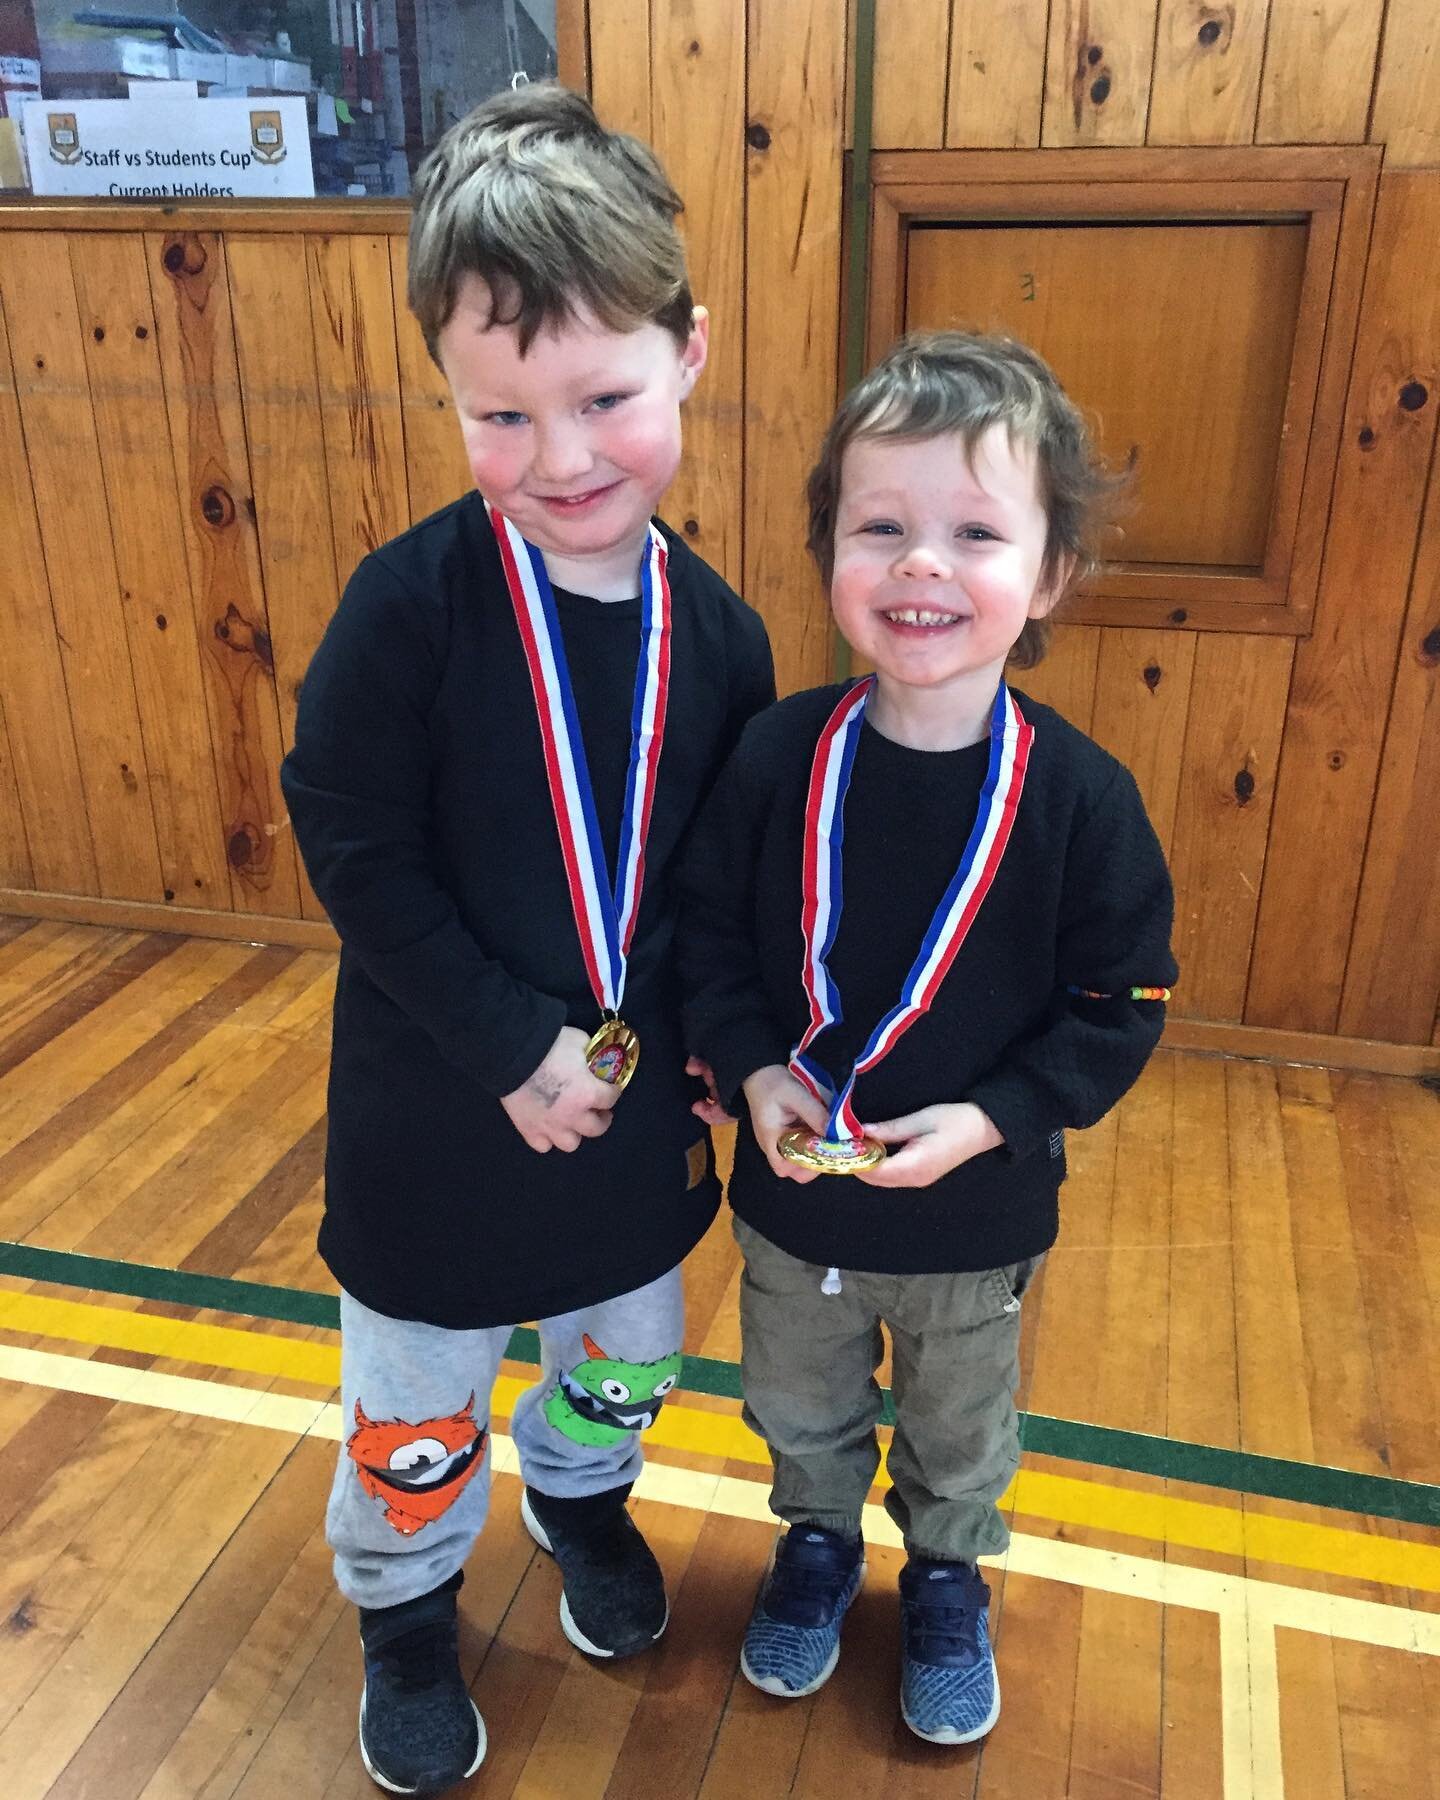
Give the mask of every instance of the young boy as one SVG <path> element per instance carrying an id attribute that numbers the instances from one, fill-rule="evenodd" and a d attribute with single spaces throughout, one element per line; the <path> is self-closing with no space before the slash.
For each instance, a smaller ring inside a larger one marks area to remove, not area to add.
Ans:
<path id="1" fill-rule="evenodd" d="M 283 785 L 310 876 L 343 941 L 335 1007 L 323 1254 L 342 1289 L 342 1406 L 347 1428 L 326 1520 L 340 1589 L 359 1606 L 366 1669 L 359 1742 L 369 1774 L 393 1793 L 437 1792 L 479 1766 L 486 1736 L 457 1664 L 456 1591 L 488 1504 L 488 1398 L 514 1322 L 538 1318 L 544 1372 L 513 1410 L 527 1529 L 560 1564 L 562 1629 L 580 1649 L 605 1658 L 647 1649 L 668 1618 L 662 1576 L 624 1505 L 641 1463 L 640 1441 L 681 1368 L 681 1263 L 719 1206 L 708 1137 L 692 1116 L 671 954 L 675 848 L 747 718 L 775 695 L 765 629 L 717 575 L 651 515 L 680 461 L 680 409 L 705 364 L 708 319 L 692 302 L 674 219 L 681 204 L 645 146 L 603 130 L 584 99 L 538 85 L 488 102 L 447 133 L 419 171 L 410 243 L 409 302 L 452 389 L 476 489 L 363 560 L 308 672 Z"/>
<path id="2" fill-rule="evenodd" d="M 713 1069 L 720 1098 L 746 1097 L 730 1194 L 745 1265 L 741 1296 L 745 1414 L 773 1455 L 772 1509 L 788 1523 L 744 1640 L 742 1672 L 776 1695 L 811 1694 L 836 1666 L 842 1619 L 862 1580 L 861 1511 L 876 1472 L 882 1322 L 892 1335 L 895 1414 L 887 1508 L 904 1535 L 902 1715 L 920 1737 L 951 1745 L 984 1735 L 1000 1710 L 979 1557 L 1004 1551 L 1008 1531 L 996 1504 L 1019 1460 L 1015 1385 L 1021 1297 L 1056 1232 L 1065 1127 L 1095 1123 L 1134 1083 L 1159 1037 L 1171 962 L 1172 893 L 1161 852 L 1129 772 L 1053 711 L 1007 689 L 1006 662 L 1030 667 L 1043 652 L 1050 613 L 1085 562 L 1086 529 L 1107 485 L 1076 412 L 1041 359 L 1014 343 L 949 333 L 905 340 L 843 401 L 809 482 L 810 547 L 829 586 L 836 624 L 875 676 L 791 697 L 751 722 L 705 811 L 687 871 L 688 1043 Z"/>

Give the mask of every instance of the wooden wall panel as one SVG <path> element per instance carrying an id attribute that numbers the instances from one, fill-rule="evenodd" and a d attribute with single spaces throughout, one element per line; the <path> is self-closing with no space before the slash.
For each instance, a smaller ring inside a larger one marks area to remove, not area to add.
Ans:
<path id="1" fill-rule="evenodd" d="M 132 234 L 94 233 L 71 241 L 71 260 L 121 599 L 150 776 L 150 794 L 166 902 L 225 910 L 231 905 L 226 842 L 206 707 L 204 679 L 173 464 L 169 455 L 165 397 L 143 239 Z"/>
<path id="2" fill-rule="evenodd" d="M 945 144 L 947 67 L 951 26 L 950 0 L 907 0 L 903 8 L 877 8 L 872 143 L 875 148 L 939 148 Z"/>
<path id="3" fill-rule="evenodd" d="M 742 582 L 743 430 L 745 379 L 744 239 L 746 91 L 746 20 L 732 0 L 654 0 L 652 11 L 652 108 L 655 137 L 669 174 L 687 208 L 681 220 L 693 295 L 711 314 L 710 360 L 684 413 L 684 462 L 663 506 L 667 518 L 693 547 L 736 588 Z"/>
<path id="4" fill-rule="evenodd" d="M 1267 18 L 1272 0 L 1234 0 L 1234 4 L 1215 6 L 1204 0 L 1161 0 L 1146 141 L 1153 145 L 1241 145 L 1253 142 L 1264 53 Z"/>
<path id="5" fill-rule="evenodd" d="M 1182 972 L 1175 1011 L 1187 1018 L 1240 1021 L 1243 1011 L 1295 642 L 1286 638 L 1207 633 L 1198 635 L 1171 858 L 1177 900 L 1175 951 Z"/>
<path id="6" fill-rule="evenodd" d="M 1307 0 L 1278 3 L 1271 6 L 1256 139 L 1260 143 L 1356 143 L 1365 141 L 1384 0 Z"/>
<path id="7" fill-rule="evenodd" d="M 81 895 L 98 895 L 99 883 L 65 677 L 36 512 L 15 385 L 5 298 L 15 274 L 5 243 L 0 243 L 0 540 L 6 548 L 7 579 L 0 581 L 0 643 L 24 649 L 0 657 L 0 703 L 5 710 L 13 778 L 26 834 L 32 880 L 21 885 Z"/>
<path id="8" fill-rule="evenodd" d="M 745 597 L 762 612 L 770 629 L 781 693 L 825 680 L 833 660 L 829 613 L 803 544 L 802 484 L 836 400 L 839 325 L 842 100 L 846 18 L 844 0 L 750 0 L 746 256 L 746 318 L 747 324 Z"/>
<path id="9" fill-rule="evenodd" d="M 149 776 L 108 522 L 97 514 L 93 498 L 104 490 L 66 237 L 59 233 L 9 233 L 0 244 L 0 264 L 25 446 L 70 707 L 101 896 L 109 898 L 161 901 L 163 890 L 151 805 Z"/>
<path id="10" fill-rule="evenodd" d="M 1436 821 L 1436 797 L 1440 792 L 1440 437 L 1436 437 L 1427 506 L 1404 625 L 1353 934 L 1350 941 L 1339 1027 L 1347 1035 L 1422 1043 L 1431 1035 L 1440 988 L 1440 835 Z"/>
<path id="11" fill-rule="evenodd" d="M 339 568 L 348 572 L 368 553 L 402 531 L 410 521 L 388 240 L 378 236 L 313 235 L 306 239 L 310 308 Z"/>
<path id="12" fill-rule="evenodd" d="M 295 916 L 299 902 L 297 863 L 277 779 L 282 750 L 276 701 L 270 627 L 260 571 L 245 427 L 222 242 L 215 232 L 147 233 L 146 241 L 165 381 L 171 450 L 180 484 L 186 549 L 206 670 L 211 736 L 217 754 L 233 905 L 239 911 Z"/>
<path id="13" fill-rule="evenodd" d="M 82 213 L 0 232 L 0 531 L 9 578 L 0 589 L 0 668 L 0 886 L 4 903 L 78 908 L 128 924 L 164 918 L 158 839 L 203 858 L 203 827 L 179 824 L 173 787 L 209 738 L 230 890 L 170 916 L 215 931 L 316 933 L 321 912 L 296 870 L 273 775 L 292 734 L 296 688 L 343 580 L 363 550 L 469 487 L 449 398 L 403 308 L 404 223 L 316 205 L 302 232 L 280 219 L 191 214 L 184 234 L 152 212 L 143 246 L 157 330 L 139 340 L 111 320 L 141 314 L 132 254 L 96 233 L 144 234 Z M 1406 591 L 1433 438 L 1440 174 L 1386 181 L 1314 639 L 1061 626 L 1048 661 L 1014 679 L 1131 761 L 1171 853 L 1178 893 L 1179 1018 L 1298 1028 L 1289 1043 L 1313 1055 L 1327 1032 L 1440 1044 L 1436 840 L 1427 809 L 1440 773 L 1436 687 L 1440 474 L 1435 472 L 1414 581 Z M 601 116 L 653 140 L 681 190 L 697 298 L 714 312 L 713 359 L 686 417 L 687 460 L 665 512 L 768 616 L 784 689 L 828 678 L 832 643 L 824 600 L 802 549 L 801 483 L 834 400 L 838 353 L 846 5 L 837 0 L 632 0 L 568 1 L 568 67 L 588 49 Z M 877 7 L 877 138 L 884 146 L 1245 143 L 1257 135 L 1341 143 L 1368 134 L 1395 164 L 1440 164 L 1440 15 L 1423 0 L 1236 0 L 1230 7 L 1183 0 L 920 0 Z M 85 786 L 103 767 L 82 659 L 57 633 L 46 555 L 59 513 L 26 441 L 21 400 L 34 421 L 57 406 L 88 470 L 85 567 L 60 578 L 106 600 L 107 700 L 129 706 L 147 758 L 133 813 L 154 868 L 144 902 L 103 901 Z M 65 381 L 16 399 L 3 329 L 16 279 L 60 334 Z M 151 640 L 119 588 L 193 594 L 205 705 L 186 687 L 173 606 Z M 154 428 L 156 340 L 168 422 L 153 467 L 138 464 Z M 164 528 L 166 466 L 178 485 L 179 531 Z M 169 696 L 174 740 L 155 736 L 162 696 Z"/>
<path id="14" fill-rule="evenodd" d="M 2 698 L 0 698 L 0 887 L 34 889 L 34 878 L 17 783 L 14 760 Z"/>
<path id="15" fill-rule="evenodd" d="M 1089 734 L 1093 718 L 1098 660 L 1103 632 L 1101 628 L 1058 623 L 1046 658 L 1032 670 L 1012 670 L 1007 677 L 1013 687 L 1060 712 L 1071 723 Z"/>
<path id="16" fill-rule="evenodd" d="M 1141 145 L 1145 139 L 1156 30 L 1158 0 L 1053 0 L 1050 12 L 1042 141 L 1045 146 Z"/>
<path id="17" fill-rule="evenodd" d="M 1298 645 L 1246 1013 L 1246 1023 L 1316 1031 L 1335 1029 L 1388 704 L 1435 426 L 1437 378 L 1440 374 L 1440 179 L 1406 172 L 1382 178 L 1332 505 L 1332 518 L 1312 636 Z"/>
<path id="18" fill-rule="evenodd" d="M 1091 735 L 1132 770 L 1161 845 L 1170 853 L 1179 790 L 1196 647 L 1196 632 L 1105 629 L 1099 651 Z"/>
<path id="19" fill-rule="evenodd" d="M 237 350 L 241 397 L 251 449 L 250 466 L 282 752 L 292 746 L 300 682 L 351 570 L 338 567 L 335 554 L 329 482 L 313 339 L 309 330 L 276 331 L 276 319 L 310 320 L 305 240 L 299 234 L 281 239 L 236 234 L 226 237 L 226 260 Z M 326 916 L 297 857 L 301 916 L 320 920 Z"/>
<path id="20" fill-rule="evenodd" d="M 1030 148 L 1039 147 L 1046 60 L 1046 11 L 1029 0 L 953 0 L 945 145 L 952 148 Z"/>
<path id="21" fill-rule="evenodd" d="M 405 238 L 391 237 L 389 246 L 410 522 L 414 523 L 466 494 L 473 486 L 454 404 L 447 381 L 428 353 L 422 332 L 405 302 L 407 247 Z"/>
<path id="22" fill-rule="evenodd" d="M 1440 9 L 1433 0 L 1388 0 L 1376 80 L 1369 136 L 1371 141 L 1386 144 L 1387 167 L 1440 165 Z"/>
<path id="23" fill-rule="evenodd" d="M 601 0 L 589 8 L 589 53 L 592 101 L 602 121 L 610 128 L 651 140 L 652 134 L 650 72 L 650 0 Z"/>

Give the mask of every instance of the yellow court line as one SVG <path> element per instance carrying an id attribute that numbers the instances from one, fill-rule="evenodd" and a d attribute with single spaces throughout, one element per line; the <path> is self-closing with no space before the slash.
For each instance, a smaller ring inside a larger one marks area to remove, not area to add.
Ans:
<path id="1" fill-rule="evenodd" d="M 1245 1509 L 1022 1468 L 1000 1502 L 1026 1516 L 1117 1533 L 1153 1542 L 1310 1570 L 1392 1587 L 1440 1592 L 1440 1545 L 1412 1542 Z M 0 1328 L 335 1388 L 341 1375 L 338 1345 L 22 1293 L 0 1290 Z M 671 1401 L 646 1434 L 646 1443 L 669 1450 L 767 1466 L 768 1451 L 737 1414 L 683 1407 Z M 530 1381 L 502 1374 L 492 1392 L 492 1414 L 507 1419 Z M 883 1458 L 877 1484 L 889 1485 Z"/>

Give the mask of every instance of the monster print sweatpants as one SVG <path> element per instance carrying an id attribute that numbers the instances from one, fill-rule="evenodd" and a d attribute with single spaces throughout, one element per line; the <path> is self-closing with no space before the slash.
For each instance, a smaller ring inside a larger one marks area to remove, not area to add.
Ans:
<path id="1" fill-rule="evenodd" d="M 519 1470 L 528 1486 L 558 1498 L 588 1496 L 634 1481 L 642 1466 L 641 1438 L 680 1375 L 683 1303 L 679 1268 L 638 1289 L 591 1307 L 538 1322 L 542 1362 L 540 1379 L 518 1398 L 510 1419 L 513 1443 L 492 1444 L 489 1422 L 491 1392 L 512 1328 L 459 1331 L 388 1318 L 342 1292 L 342 1446 L 327 1512 L 327 1536 L 334 1554 L 337 1584 L 349 1600 L 368 1608 L 390 1606 L 429 1592 L 463 1566 L 486 1518 L 493 1455 Z"/>

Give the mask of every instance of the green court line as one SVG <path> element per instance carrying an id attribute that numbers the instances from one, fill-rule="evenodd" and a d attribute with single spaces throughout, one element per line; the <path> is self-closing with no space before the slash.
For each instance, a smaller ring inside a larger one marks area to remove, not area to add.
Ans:
<path id="1" fill-rule="evenodd" d="M 1440 1487 L 1029 1413 L 1020 1414 L 1022 1445 L 1026 1451 L 1088 1464 L 1431 1527 L 1440 1527 Z M 0 1240 L 0 1274 L 185 1306 L 314 1327 L 339 1329 L 339 1304 L 337 1296 L 89 1256 Z M 690 1392 L 738 1400 L 741 1393 L 738 1365 L 723 1360 L 686 1356 L 683 1387 Z M 539 1363 L 538 1334 L 529 1327 L 515 1329 L 506 1352 L 516 1362 Z M 891 1395 L 885 1390 L 883 1422 L 894 1423 Z"/>

